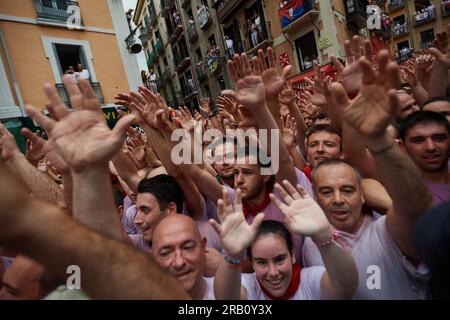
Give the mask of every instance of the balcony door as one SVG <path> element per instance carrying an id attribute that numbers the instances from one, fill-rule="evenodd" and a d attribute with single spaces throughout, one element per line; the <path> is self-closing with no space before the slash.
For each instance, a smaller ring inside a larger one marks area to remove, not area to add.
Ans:
<path id="1" fill-rule="evenodd" d="M 54 45 L 55 55 L 57 59 L 61 75 L 65 74 L 71 65 L 77 72 L 77 66 L 80 62 L 84 67 L 90 71 L 87 65 L 86 57 L 82 46 L 78 45 L 59 44 L 55 43 Z"/>

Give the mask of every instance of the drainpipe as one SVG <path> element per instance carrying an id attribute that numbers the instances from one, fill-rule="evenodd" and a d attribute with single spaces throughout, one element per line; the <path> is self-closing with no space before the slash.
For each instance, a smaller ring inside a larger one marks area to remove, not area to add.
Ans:
<path id="1" fill-rule="evenodd" d="M 14 90 L 17 98 L 22 116 L 25 116 L 24 107 L 24 101 L 23 101 L 19 86 L 16 78 L 11 60 L 8 49 L 6 45 L 6 42 L 4 38 L 3 32 L 0 28 L 0 40 L 1 44 L 4 49 L 4 51 L 6 59 L 13 83 Z"/>

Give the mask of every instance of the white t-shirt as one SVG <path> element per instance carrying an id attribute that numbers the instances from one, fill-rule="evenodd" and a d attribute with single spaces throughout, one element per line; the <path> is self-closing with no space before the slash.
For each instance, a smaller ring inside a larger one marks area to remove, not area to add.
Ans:
<path id="1" fill-rule="evenodd" d="M 78 73 L 78 78 L 80 78 L 84 79 L 89 80 L 90 75 L 88 70 L 87 69 L 83 69 L 82 71 Z"/>
<path id="2" fill-rule="evenodd" d="M 426 298 L 426 287 L 429 275 L 428 269 L 422 264 L 416 268 L 409 262 L 392 240 L 386 228 L 386 216 L 383 216 L 378 219 L 366 217 L 363 225 L 355 236 L 353 243 L 349 240 L 348 245 L 352 250 L 352 255 L 358 268 L 359 280 L 359 284 L 353 299 L 386 299 L 390 300 L 395 299 L 400 299 L 409 300 Z M 304 266 L 318 265 L 322 265 L 320 254 L 315 246 L 310 239 L 306 239 L 303 249 Z"/>
<path id="3" fill-rule="evenodd" d="M 216 300 L 214 293 L 214 277 L 206 278 L 208 277 L 203 277 L 204 281 L 205 280 L 207 287 L 207 289 L 205 294 L 203 298 L 203 300 Z"/>
<path id="4" fill-rule="evenodd" d="M 296 292 L 289 300 L 321 300 L 323 299 L 321 291 L 321 280 L 326 268 L 319 266 L 314 266 L 316 267 L 305 268 L 301 269 L 300 281 L 300 285 Z M 248 300 L 271 300 L 262 290 L 257 280 L 255 272 L 251 274 L 242 274 L 242 285 L 246 291 Z"/>

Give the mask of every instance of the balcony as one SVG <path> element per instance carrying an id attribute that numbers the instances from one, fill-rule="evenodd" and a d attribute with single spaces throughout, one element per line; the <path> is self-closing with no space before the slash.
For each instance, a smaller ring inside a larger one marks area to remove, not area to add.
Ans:
<path id="1" fill-rule="evenodd" d="M 405 6 L 405 0 L 391 0 L 391 2 L 388 8 L 390 14 L 391 14 L 404 8 Z"/>
<path id="2" fill-rule="evenodd" d="M 152 67 L 156 60 L 156 58 L 155 51 L 152 51 L 149 56 L 147 60 L 147 65 L 149 69 Z"/>
<path id="3" fill-rule="evenodd" d="M 174 54 L 174 58 L 176 66 L 177 72 L 179 74 L 183 72 L 187 67 L 189 67 L 191 61 L 189 55 L 187 54 L 181 54 L 181 55 L 175 52 Z"/>
<path id="4" fill-rule="evenodd" d="M 172 44 L 176 41 L 178 37 L 181 33 L 183 29 L 183 26 L 181 24 L 177 24 L 171 33 L 169 29 L 170 36 L 168 40 L 169 43 Z"/>
<path id="5" fill-rule="evenodd" d="M 198 92 L 198 91 L 195 86 L 194 80 L 191 78 L 187 80 L 185 85 L 181 85 L 182 95 L 183 96 L 185 100 L 189 100 L 193 98 Z"/>
<path id="6" fill-rule="evenodd" d="M 63 84 L 61 83 L 56 83 L 55 85 L 60 96 L 62 100 L 67 106 L 71 107 L 69 96 Z M 94 91 L 97 97 L 102 105 L 105 104 L 104 98 L 101 89 L 99 82 L 90 82 L 90 84 Z"/>
<path id="7" fill-rule="evenodd" d="M 224 61 L 225 63 L 226 59 L 225 57 L 217 57 L 208 62 L 208 66 L 209 72 L 211 76 L 214 76 L 220 73 L 223 69 Z"/>
<path id="8" fill-rule="evenodd" d="M 148 6 L 149 16 L 149 22 L 150 26 L 154 26 L 157 21 L 157 15 L 153 2 L 150 2 L 152 3 Z"/>
<path id="9" fill-rule="evenodd" d="M 174 0 L 161 0 L 161 14 L 163 18 L 167 17 L 169 10 L 173 5 L 174 4 Z"/>
<path id="10" fill-rule="evenodd" d="M 409 23 L 405 22 L 402 24 L 394 24 L 394 26 L 392 28 L 392 37 L 393 39 L 397 39 L 408 35 L 410 34 L 410 28 Z"/>
<path id="11" fill-rule="evenodd" d="M 205 80 L 208 78 L 208 74 L 207 73 L 205 64 L 202 63 L 201 65 L 197 65 L 196 68 L 197 77 L 200 81 Z"/>
<path id="12" fill-rule="evenodd" d="M 344 0 L 345 5 L 346 15 L 347 24 L 348 28 L 354 31 L 359 32 L 359 30 L 367 27 L 367 14 L 366 10 L 367 10 L 368 0 Z"/>
<path id="13" fill-rule="evenodd" d="M 213 9 L 214 8 L 217 8 L 219 5 L 220 4 L 222 3 L 222 0 L 211 0 L 212 4 Z"/>
<path id="14" fill-rule="evenodd" d="M 417 27 L 426 24 L 430 22 L 436 21 L 436 8 L 435 7 L 426 10 L 420 13 L 417 13 L 414 17 L 415 21 L 414 23 L 414 27 Z"/>
<path id="15" fill-rule="evenodd" d="M 273 41 L 272 36 L 270 32 L 270 26 L 269 22 L 266 22 L 266 23 L 262 25 L 261 32 L 260 31 L 254 39 L 251 35 L 248 40 L 252 49 L 246 51 L 249 56 L 256 55 L 259 49 L 264 49 L 272 45 Z M 259 37 L 259 34 L 261 34 L 262 38 Z"/>
<path id="16" fill-rule="evenodd" d="M 441 1 L 441 10 L 442 16 L 443 18 L 449 16 L 450 14 L 450 3 L 447 1 Z"/>
<path id="17" fill-rule="evenodd" d="M 401 63 L 406 61 L 411 58 L 414 53 L 413 50 L 409 49 L 403 49 L 405 50 L 400 50 L 395 52 L 395 54 L 394 54 L 398 63 Z"/>
<path id="18" fill-rule="evenodd" d="M 221 0 L 217 3 L 213 4 L 216 8 L 219 22 L 221 23 L 228 18 L 231 14 L 238 6 L 242 4 L 243 1 L 239 0 Z"/>
<path id="19" fill-rule="evenodd" d="M 320 13 L 315 6 L 315 0 L 303 0 L 303 9 L 294 10 L 294 4 L 292 3 L 278 10 L 278 13 L 283 31 L 283 32 L 288 31 L 286 32 L 297 30 L 307 24 L 311 24 L 311 20 L 319 15 Z M 293 13 L 291 15 L 291 9 Z"/>
<path id="20" fill-rule="evenodd" d="M 69 6 L 75 6 L 79 13 L 80 8 L 78 3 L 74 1 L 64 0 L 34 0 L 35 9 L 36 11 L 37 21 L 40 23 L 55 23 L 60 24 L 69 25 L 69 22 L 79 27 L 83 26 L 83 21 L 80 16 L 80 21 L 71 21 L 70 17 L 74 15 L 74 10 L 68 10 Z"/>
<path id="21" fill-rule="evenodd" d="M 189 41 L 192 42 L 198 39 L 198 35 L 195 24 L 191 24 L 188 28 L 188 33 Z"/>
<path id="22" fill-rule="evenodd" d="M 205 29 L 212 24 L 212 20 L 210 16 L 209 9 L 204 6 L 203 6 L 197 16 L 198 17 L 199 25 L 200 29 Z"/>
<path id="23" fill-rule="evenodd" d="M 190 0 L 181 0 L 181 7 L 185 9 L 187 9 L 189 6 L 191 2 Z"/>

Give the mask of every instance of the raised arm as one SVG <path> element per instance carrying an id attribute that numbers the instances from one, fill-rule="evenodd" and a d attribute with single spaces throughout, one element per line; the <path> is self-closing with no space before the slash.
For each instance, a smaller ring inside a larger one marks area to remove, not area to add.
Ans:
<path id="1" fill-rule="evenodd" d="M 119 239 L 123 238 L 119 218 L 114 204 L 111 184 L 109 178 L 108 162 L 121 147 L 128 127 L 134 119 L 132 115 L 121 118 L 113 130 L 109 129 L 104 118 L 99 102 L 93 90 L 85 80 L 80 79 L 77 86 L 69 76 L 63 78 L 64 84 L 71 99 L 74 110 L 71 114 L 59 97 L 54 87 L 46 84 L 45 91 L 50 101 L 51 107 L 56 118 L 52 119 L 45 116 L 36 109 L 30 106 L 26 106 L 27 113 L 47 131 L 50 140 L 54 141 L 71 170 L 73 179 L 73 191 L 74 195 L 73 208 L 74 218 L 101 233 Z"/>
<path id="2" fill-rule="evenodd" d="M 43 200 L 56 204 L 64 203 L 64 198 L 62 190 L 48 175 L 40 171 L 30 163 L 20 151 L 12 134 L 0 123 L 0 145 L 1 157 L 5 162 L 6 165 L 17 175 L 22 178 L 25 182 L 30 192 L 37 197 Z"/>
<path id="3" fill-rule="evenodd" d="M 398 64 L 389 61 L 389 55 L 387 51 L 381 51 L 378 57 L 379 71 L 375 73 L 370 64 L 364 57 L 358 61 L 363 72 L 362 87 L 358 96 L 352 101 L 347 100 L 344 112 L 347 123 L 359 132 L 374 159 L 377 172 L 390 197 L 392 198 L 394 210 L 388 212 L 386 220 L 387 230 L 404 255 L 414 257 L 415 253 L 412 242 L 412 231 L 417 218 L 430 206 L 431 196 L 422 180 L 418 169 L 406 153 L 401 151 L 386 129 L 393 119 L 398 103 L 395 89 L 398 85 Z M 334 84 L 332 90 L 333 94 L 344 97 L 342 85 Z"/>
<path id="4" fill-rule="evenodd" d="M 210 223 L 219 235 L 221 240 L 221 244 L 225 252 L 225 257 L 221 262 L 216 273 L 214 283 L 214 290 L 216 299 L 221 300 L 232 300 L 247 299 L 245 290 L 241 285 L 241 272 L 240 265 L 231 263 L 232 259 L 243 259 L 245 250 L 249 247 L 254 240 L 264 217 L 263 213 L 258 214 L 250 226 L 244 218 L 242 203 L 239 188 L 236 193 L 234 207 L 227 190 L 223 190 L 223 198 L 218 201 L 217 211 L 221 224 L 217 223 L 214 219 L 210 219 Z"/>
<path id="5" fill-rule="evenodd" d="M 0 160 L 0 245 L 21 252 L 45 265 L 62 283 L 66 282 L 68 276 L 66 272 L 69 265 L 79 265 L 81 272 L 81 286 L 93 299 L 189 299 L 177 280 L 161 270 L 153 260 L 124 243 L 104 236 L 92 231 L 76 222 L 58 208 L 40 200 L 31 198 L 18 180 L 5 167 Z"/>
<path id="6" fill-rule="evenodd" d="M 246 53 L 240 56 L 235 54 L 234 62 L 228 60 L 228 68 L 232 78 L 236 85 L 236 92 L 228 89 L 222 93 L 233 96 L 247 109 L 252 113 L 260 129 L 266 129 L 268 133 L 272 134 L 272 132 L 278 133 L 275 145 L 271 146 L 271 139 L 267 139 L 267 148 L 272 158 L 279 158 L 271 160 L 279 160 L 279 169 L 276 175 L 277 182 L 286 179 L 296 184 L 296 176 L 293 162 L 280 134 L 280 128 L 266 105 L 265 95 L 267 90 L 261 76 L 261 70 L 267 72 L 265 61 L 263 66 L 255 57 L 251 61 L 252 67 L 247 59 Z M 279 147 L 278 152 L 274 152 L 276 147 Z M 270 58 L 271 63 L 275 63 Z M 278 103 L 278 95 L 277 97 L 277 105 Z"/>
<path id="7" fill-rule="evenodd" d="M 321 280 L 321 288 L 322 296 L 326 299 L 349 299 L 353 296 L 358 284 L 358 272 L 354 261 L 350 253 L 338 246 L 333 240 L 333 235 L 332 228 L 320 206 L 316 203 L 302 187 L 298 185 L 297 190 L 287 181 L 283 182 L 284 187 L 278 184 L 274 186 L 283 198 L 284 203 L 272 194 L 270 196 L 272 200 L 284 215 L 284 222 L 289 231 L 295 234 L 306 236 L 310 236 L 318 246 L 326 270 Z"/>

